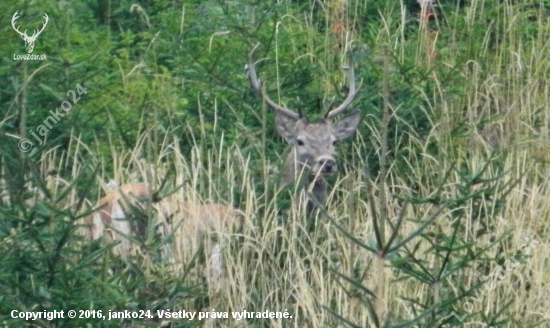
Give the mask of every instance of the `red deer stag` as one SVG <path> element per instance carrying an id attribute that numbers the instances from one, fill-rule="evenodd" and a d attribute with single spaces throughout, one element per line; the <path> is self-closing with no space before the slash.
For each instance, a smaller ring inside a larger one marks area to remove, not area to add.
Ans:
<path id="1" fill-rule="evenodd" d="M 362 116 L 360 111 L 354 112 L 333 124 L 331 120 L 349 106 L 361 87 L 355 88 L 355 80 L 353 63 L 350 59 L 349 72 L 349 94 L 341 105 L 329 111 L 315 123 L 311 123 L 299 114 L 277 104 L 268 97 L 257 76 L 253 55 L 259 44 L 251 50 L 247 67 L 252 86 L 269 106 L 276 111 L 276 127 L 279 134 L 289 143 L 293 146 L 291 151 L 286 160 L 286 167 L 281 182 L 281 187 L 295 181 L 303 174 L 308 180 L 307 190 L 311 190 L 313 201 L 309 200 L 307 206 L 309 213 L 318 204 L 324 205 L 327 191 L 327 184 L 324 178 L 337 172 L 337 163 L 334 157 L 334 146 L 336 142 L 349 136 L 356 130 Z"/>

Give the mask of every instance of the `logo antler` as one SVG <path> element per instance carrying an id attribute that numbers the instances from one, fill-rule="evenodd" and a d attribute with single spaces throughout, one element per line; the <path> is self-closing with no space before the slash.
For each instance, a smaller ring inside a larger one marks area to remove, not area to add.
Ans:
<path id="1" fill-rule="evenodd" d="M 42 32 L 45 28 L 49 20 L 48 14 L 44 14 L 43 18 L 45 19 L 45 20 L 41 29 L 39 30 L 34 30 L 32 36 L 28 36 L 26 33 L 27 30 L 23 31 L 25 32 L 20 32 L 17 26 L 16 25 L 16 21 L 19 17 L 18 15 L 18 11 L 16 11 L 12 18 L 12 26 L 17 33 L 22 37 L 25 42 L 25 46 L 28 53 L 32 53 L 36 39 Z"/>

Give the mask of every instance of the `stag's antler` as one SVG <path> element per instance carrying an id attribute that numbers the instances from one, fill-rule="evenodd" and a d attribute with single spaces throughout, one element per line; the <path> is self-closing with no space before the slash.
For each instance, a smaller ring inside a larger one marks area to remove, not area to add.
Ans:
<path id="1" fill-rule="evenodd" d="M 42 28 L 38 31 L 34 30 L 33 33 L 34 34 L 30 37 L 36 39 L 42 32 L 45 28 L 49 20 L 49 18 L 47 14 L 44 14 L 43 19 L 44 17 L 45 21 L 43 24 Z"/>
<path id="2" fill-rule="evenodd" d="M 353 55 L 351 52 L 349 55 L 349 66 L 345 69 L 349 69 L 349 93 L 347 97 L 341 105 L 326 113 L 325 118 L 329 119 L 336 116 L 349 106 L 357 94 L 360 88 L 362 83 L 356 88 L 355 85 L 354 66 L 353 59 Z"/>
<path id="3" fill-rule="evenodd" d="M 262 89 L 261 83 L 258 79 L 255 68 L 255 63 L 253 59 L 253 54 L 260 44 L 259 42 L 251 51 L 249 55 L 249 62 L 246 68 L 249 72 L 249 75 L 252 86 L 262 97 L 263 99 L 269 106 L 277 111 L 281 112 L 290 117 L 296 119 L 300 119 L 301 115 L 290 110 L 284 107 L 277 104 L 268 97 Z"/>
<path id="4" fill-rule="evenodd" d="M 19 31 L 18 27 L 15 26 L 16 21 L 19 17 L 18 15 L 18 11 L 16 11 L 12 18 L 12 21 L 11 21 L 13 29 L 25 39 L 29 37 L 26 35 L 26 29 L 23 33 Z"/>
<path id="5" fill-rule="evenodd" d="M 262 97 L 267 104 L 274 109 L 281 112 L 290 117 L 296 119 L 301 119 L 301 115 L 275 103 L 265 93 L 257 76 L 255 65 L 256 64 L 253 59 L 253 55 L 259 44 L 259 43 L 254 46 L 249 55 L 249 61 L 246 69 L 248 70 L 252 86 Z M 336 116 L 349 106 L 357 94 L 361 86 L 360 84 L 356 89 L 355 83 L 354 66 L 351 53 L 350 55 L 350 62 L 348 67 L 349 71 L 349 94 L 343 103 L 339 106 L 327 112 L 324 116 L 324 118 L 329 119 Z"/>
<path id="6" fill-rule="evenodd" d="M 43 16 L 45 20 L 41 29 L 39 30 L 34 30 L 32 36 L 28 36 L 26 33 L 27 30 L 23 31 L 25 32 L 20 32 L 17 26 L 16 25 L 16 21 L 19 17 L 18 15 L 18 11 L 16 11 L 16 12 L 13 16 L 11 21 L 13 29 L 22 37 L 25 42 L 26 47 L 28 53 L 31 53 L 33 49 L 35 41 L 45 28 L 49 20 L 49 18 L 47 14 Z"/>

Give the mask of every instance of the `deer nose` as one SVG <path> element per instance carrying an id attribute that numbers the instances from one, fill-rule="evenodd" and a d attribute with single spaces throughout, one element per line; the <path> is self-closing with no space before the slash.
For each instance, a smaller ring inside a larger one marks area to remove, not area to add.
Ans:
<path id="1" fill-rule="evenodd" d="M 319 161 L 319 164 L 321 168 L 321 173 L 325 174 L 329 174 L 334 173 L 337 169 L 337 164 L 335 160 L 333 159 L 323 159 Z"/>

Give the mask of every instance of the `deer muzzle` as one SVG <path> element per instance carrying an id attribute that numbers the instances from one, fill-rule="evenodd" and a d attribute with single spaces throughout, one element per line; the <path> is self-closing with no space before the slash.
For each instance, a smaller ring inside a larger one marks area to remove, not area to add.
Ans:
<path id="1" fill-rule="evenodd" d="M 337 164 L 335 160 L 335 159 L 330 156 L 322 156 L 317 159 L 317 162 L 314 168 L 314 171 L 319 173 L 320 175 L 324 176 L 328 176 L 334 174 L 337 170 Z"/>

